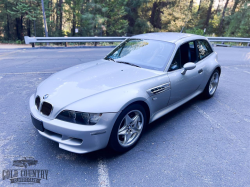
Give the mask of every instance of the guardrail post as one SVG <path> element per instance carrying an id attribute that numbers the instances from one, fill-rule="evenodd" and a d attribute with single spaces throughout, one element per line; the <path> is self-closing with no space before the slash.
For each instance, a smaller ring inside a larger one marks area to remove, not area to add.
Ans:
<path id="1" fill-rule="evenodd" d="M 31 43 L 33 49 L 35 47 L 35 43 Z"/>
<path id="2" fill-rule="evenodd" d="M 68 42 L 65 42 L 65 47 L 68 47 Z"/>
<path id="3" fill-rule="evenodd" d="M 250 47 L 250 43 L 248 43 L 247 46 Z"/>
<path id="4" fill-rule="evenodd" d="M 94 46 L 96 47 L 97 46 L 97 42 L 94 42 Z"/>

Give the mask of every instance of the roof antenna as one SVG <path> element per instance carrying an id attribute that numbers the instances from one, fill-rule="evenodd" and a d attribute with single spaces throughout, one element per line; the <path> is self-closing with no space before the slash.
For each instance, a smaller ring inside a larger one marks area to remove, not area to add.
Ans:
<path id="1" fill-rule="evenodd" d="M 191 18 L 188 17 L 191 17 L 187 15 L 187 19 L 185 23 L 180 32 L 181 33 L 182 33 L 187 23 Z"/>
<path id="2" fill-rule="evenodd" d="M 188 21 L 189 20 L 187 20 L 181 30 L 180 33 L 182 33 Z"/>

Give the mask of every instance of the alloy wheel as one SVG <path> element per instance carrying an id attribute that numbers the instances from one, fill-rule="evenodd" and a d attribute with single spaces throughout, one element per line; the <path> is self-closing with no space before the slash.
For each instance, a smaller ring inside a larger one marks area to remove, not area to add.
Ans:
<path id="1" fill-rule="evenodd" d="M 209 86 L 209 94 L 212 95 L 213 95 L 217 88 L 219 81 L 219 73 L 218 72 L 214 72 L 214 73 L 211 78 Z"/>
<path id="2" fill-rule="evenodd" d="M 132 110 L 125 115 L 120 124 L 118 130 L 117 136 L 119 144 L 124 147 L 127 147 L 131 145 L 135 142 L 136 142 L 138 138 L 139 138 L 143 128 L 144 122 L 144 118 L 142 113 L 138 110 Z"/>

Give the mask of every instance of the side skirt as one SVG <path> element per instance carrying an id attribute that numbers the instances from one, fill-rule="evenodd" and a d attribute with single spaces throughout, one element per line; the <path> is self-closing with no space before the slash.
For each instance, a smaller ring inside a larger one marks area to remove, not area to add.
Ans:
<path id="1" fill-rule="evenodd" d="M 153 114 L 150 118 L 149 124 L 150 123 L 151 123 L 161 117 L 165 115 L 175 109 L 192 99 L 201 93 L 203 92 L 201 91 L 197 90 L 199 91 L 197 91 L 193 94 L 189 96 L 178 102 L 164 108 Z"/>

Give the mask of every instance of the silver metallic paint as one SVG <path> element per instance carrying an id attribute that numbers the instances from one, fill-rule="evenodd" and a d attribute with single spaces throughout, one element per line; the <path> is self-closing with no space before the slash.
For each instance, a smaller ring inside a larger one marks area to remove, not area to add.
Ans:
<path id="1" fill-rule="evenodd" d="M 30 109 L 33 116 L 43 122 L 45 129 L 60 134 L 64 137 L 78 138 L 83 140 L 81 145 L 73 145 L 67 140 L 56 138 L 45 133 L 39 131 L 40 134 L 59 143 L 59 147 L 66 150 L 77 153 L 86 153 L 106 147 L 108 143 L 110 134 L 114 124 L 121 111 L 129 105 L 135 102 L 144 102 L 149 108 L 149 123 L 150 123 L 195 97 L 203 91 L 213 71 L 220 66 L 217 60 L 217 54 L 214 52 L 204 59 L 197 63 L 195 68 L 187 71 L 185 75 L 181 75 L 182 69 L 170 72 L 167 71 L 171 63 L 178 48 L 181 44 L 199 39 L 207 40 L 205 37 L 187 34 L 169 33 L 155 33 L 151 34 L 145 34 L 132 37 L 135 38 L 143 38 L 166 41 L 175 43 L 176 47 L 164 71 L 156 71 L 117 63 L 101 59 L 93 62 L 86 63 L 72 67 L 54 74 L 39 85 L 35 94 L 30 97 Z M 96 125 L 82 125 L 70 123 L 55 119 L 58 114 L 65 109 L 93 113 L 104 113 Z M 42 104 L 43 100 L 42 96 L 49 93 L 49 97 L 45 100 L 53 105 L 53 110 L 50 116 L 45 116 L 40 114 L 35 105 L 35 97 L 39 94 Z M 169 89 L 156 95 L 150 96 L 146 91 L 150 89 L 167 83 L 171 83 Z M 197 72 L 202 69 L 202 73 Z"/>

